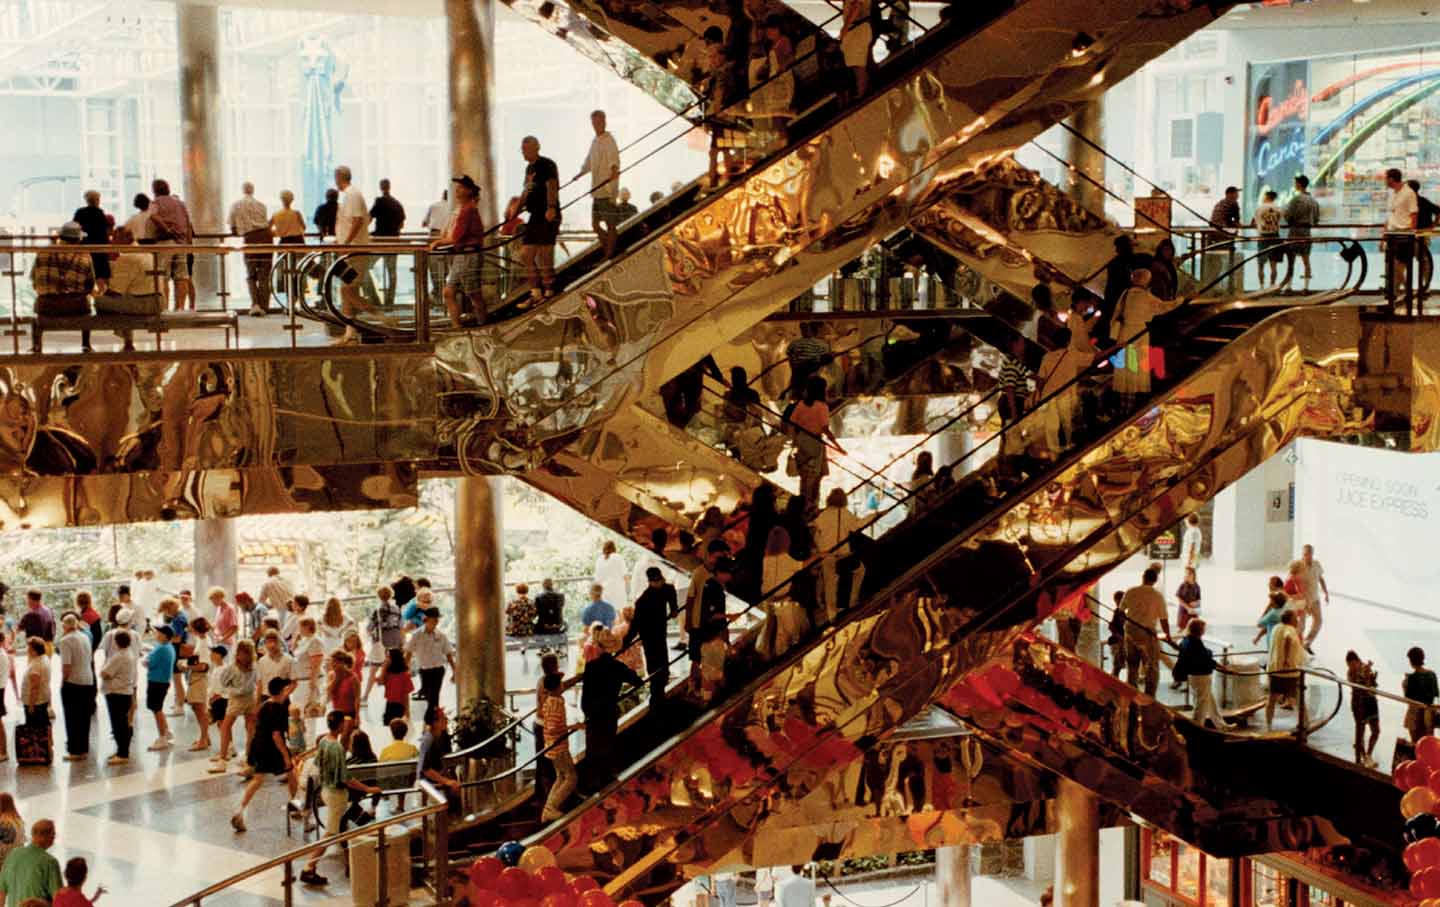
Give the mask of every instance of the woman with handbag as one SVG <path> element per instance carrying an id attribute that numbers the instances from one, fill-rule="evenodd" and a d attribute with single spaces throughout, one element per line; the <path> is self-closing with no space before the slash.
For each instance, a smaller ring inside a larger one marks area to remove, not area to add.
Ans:
<path id="1" fill-rule="evenodd" d="M 1148 269 L 1141 268 L 1131 272 L 1132 285 L 1119 300 L 1115 313 L 1112 334 L 1117 343 L 1125 344 L 1123 361 L 1117 362 L 1112 389 L 1129 400 L 1151 391 L 1152 350 L 1148 328 L 1153 318 L 1177 307 L 1181 302 L 1174 300 L 1161 300 L 1150 291 L 1152 276 Z"/>

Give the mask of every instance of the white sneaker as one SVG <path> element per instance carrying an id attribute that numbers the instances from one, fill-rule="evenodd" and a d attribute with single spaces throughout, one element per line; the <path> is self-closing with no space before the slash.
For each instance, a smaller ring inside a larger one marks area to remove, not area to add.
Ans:
<path id="1" fill-rule="evenodd" d="M 253 317 L 262 317 L 266 315 L 266 311 L 258 306 L 252 304 L 249 311 L 249 315 Z"/>
<path id="2" fill-rule="evenodd" d="M 229 770 L 228 761 L 215 760 L 211 760 L 207 768 L 207 773 L 217 774 L 224 773 Z"/>
<path id="3" fill-rule="evenodd" d="M 113 766 L 124 765 L 129 763 L 129 758 L 120 756 L 118 755 L 112 755 L 107 761 L 106 765 Z"/>
<path id="4" fill-rule="evenodd" d="M 170 740 L 166 738 L 162 738 L 155 741 L 147 747 L 147 751 L 163 751 L 171 748 L 171 744 Z"/>
<path id="5" fill-rule="evenodd" d="M 183 709 L 177 709 L 166 712 L 167 717 L 184 717 L 184 713 Z"/>

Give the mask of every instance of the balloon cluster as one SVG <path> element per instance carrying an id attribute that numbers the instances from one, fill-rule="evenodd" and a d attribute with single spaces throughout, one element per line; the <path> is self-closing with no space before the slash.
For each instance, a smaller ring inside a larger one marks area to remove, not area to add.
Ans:
<path id="1" fill-rule="evenodd" d="M 501 846 L 495 856 L 482 857 L 469 867 L 467 897 L 470 907 L 644 907 L 639 900 L 628 900 L 617 905 L 592 877 L 571 877 L 560 869 L 551 850 L 541 845 L 527 847 L 512 840 Z"/>
<path id="2" fill-rule="evenodd" d="M 1420 899 L 1421 907 L 1440 907 L 1440 738 L 1425 737 L 1416 743 L 1416 759 L 1399 763 L 1392 774 L 1397 786 L 1406 791 L 1401 800 L 1401 811 L 1406 821 L 1404 836 L 1408 844 L 1403 853 L 1403 862 L 1410 875 L 1409 892 L 1414 897 Z"/>

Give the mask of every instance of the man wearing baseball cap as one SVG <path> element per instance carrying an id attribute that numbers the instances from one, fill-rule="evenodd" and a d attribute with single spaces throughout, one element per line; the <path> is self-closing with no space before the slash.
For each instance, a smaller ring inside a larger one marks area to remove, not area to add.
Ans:
<path id="1" fill-rule="evenodd" d="M 90 314 L 89 295 L 94 287 L 95 279 L 91 256 L 70 247 L 79 245 L 85 236 L 80 224 L 70 220 L 61 227 L 58 234 L 58 244 L 37 252 L 31 275 L 32 284 L 35 294 L 34 312 L 36 316 L 45 317 L 83 316 Z M 91 352 L 90 331 L 85 329 L 82 333 L 82 347 L 85 352 Z M 39 334 L 35 338 L 34 350 L 39 353 Z"/>
<path id="2" fill-rule="evenodd" d="M 456 207 L 447 231 L 432 243 L 432 248 L 449 247 L 451 259 L 443 291 L 443 298 L 452 327 L 460 328 L 462 315 L 461 295 L 468 299 L 469 306 L 483 325 L 486 315 L 486 307 L 483 295 L 483 258 L 484 228 L 477 204 L 480 188 L 469 175 L 462 175 L 451 180 L 454 186 Z"/>

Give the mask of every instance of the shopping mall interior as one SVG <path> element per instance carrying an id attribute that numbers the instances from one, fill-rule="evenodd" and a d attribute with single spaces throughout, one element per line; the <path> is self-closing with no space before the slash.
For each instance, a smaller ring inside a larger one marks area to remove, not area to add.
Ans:
<path id="1" fill-rule="evenodd" d="M 0 605 L 0 907 L 313 905 L 517 907 L 1440 907 L 1440 687 L 1424 656 L 1440 652 L 1440 621 L 1424 603 L 1440 582 L 1440 322 L 1429 306 L 1440 183 L 1440 6 L 1409 0 L 0 0 L 0 223 Z"/>

